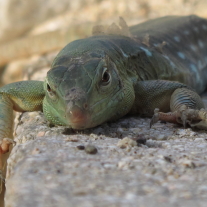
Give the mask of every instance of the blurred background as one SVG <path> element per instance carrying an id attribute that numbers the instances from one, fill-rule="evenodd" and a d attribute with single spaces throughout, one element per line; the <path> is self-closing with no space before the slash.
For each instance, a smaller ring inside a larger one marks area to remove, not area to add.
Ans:
<path id="1" fill-rule="evenodd" d="M 61 49 L 68 43 L 73 40 L 80 38 L 84 38 L 91 35 L 92 27 L 99 24 L 108 25 L 118 21 L 119 15 L 124 18 L 129 26 L 151 19 L 167 15 L 184 15 L 195 14 L 207 19 L 207 0 L 175 0 L 171 1 L 167 0 L 74 0 L 34 0 L 0 0 L 0 86 L 15 81 L 32 79 L 39 80 L 43 80 L 54 58 Z M 1 196 L 0 201 L 4 201 Z"/>
<path id="2" fill-rule="evenodd" d="M 1 76 L 0 81 L 0 86 L 14 81 L 18 81 L 24 79 L 44 79 L 46 72 L 50 67 L 52 61 L 59 50 L 69 42 L 75 39 L 82 38 L 90 36 L 93 25 L 101 24 L 108 25 L 114 22 L 118 22 L 119 16 L 122 16 L 130 26 L 147 20 L 166 15 L 185 15 L 194 14 L 207 18 L 207 0 L 175 0 L 171 1 L 167 0 L 105 0 L 78 0 L 74 1 L 66 0 L 37 0 L 33 1 L 23 0 L 0 0 L 0 72 Z M 38 70 L 41 75 L 36 76 L 34 75 Z"/>

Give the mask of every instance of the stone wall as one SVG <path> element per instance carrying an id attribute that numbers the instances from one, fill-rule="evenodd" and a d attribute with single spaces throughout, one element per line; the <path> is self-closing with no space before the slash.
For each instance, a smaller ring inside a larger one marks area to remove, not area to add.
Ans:
<path id="1" fill-rule="evenodd" d="M 63 128 L 49 128 L 42 114 L 38 112 L 21 114 L 16 121 L 15 138 L 17 142 L 8 161 L 6 206 L 11 207 L 76 206 L 135 206 L 139 204 L 143 206 L 205 206 L 207 201 L 206 148 L 206 132 L 195 132 L 190 129 L 185 130 L 170 124 L 159 124 L 149 130 L 149 119 L 131 118 L 125 118 L 113 124 L 107 124 L 85 132 L 68 132 Z M 117 21 L 119 16 L 124 17 L 128 24 L 132 25 L 148 19 L 166 15 L 187 15 L 193 13 L 207 18 L 206 8 L 207 4 L 206 0 L 176 0 L 172 1 L 164 0 L 118 0 L 87 0 L 78 0 L 74 1 L 62 0 L 43 1 L 5 0 L 0 0 L 0 61 L 1 85 L 15 81 L 32 79 L 43 80 L 57 52 L 67 43 L 78 38 L 83 38 L 91 34 L 92 26 L 98 24 L 110 24 Z M 92 144 L 99 151 L 95 154 L 89 154 L 85 148 Z M 133 144 L 129 138 L 133 138 L 136 144 Z M 122 144 L 120 138 L 126 138 Z M 140 139 L 145 141 L 139 143 Z"/>

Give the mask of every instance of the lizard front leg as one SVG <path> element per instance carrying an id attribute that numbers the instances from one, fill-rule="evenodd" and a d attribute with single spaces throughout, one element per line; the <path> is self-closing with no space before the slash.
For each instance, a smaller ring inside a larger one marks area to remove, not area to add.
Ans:
<path id="1" fill-rule="evenodd" d="M 0 171 L 2 172 L 3 170 L 4 163 L 3 162 L 3 154 L 7 153 L 9 150 L 11 144 L 15 143 L 12 138 L 13 119 L 13 106 L 12 102 L 8 97 L 4 95 L 0 95 Z M 2 173 L 1 174 L 0 178 L 3 179 Z"/>
<path id="2" fill-rule="evenodd" d="M 152 119 L 150 125 L 151 126 L 155 123 L 160 120 L 174 123 L 178 123 L 182 124 L 185 128 L 187 124 L 193 127 L 194 127 L 202 129 L 207 129 L 207 110 L 204 109 L 204 105 L 202 101 L 200 96 L 195 92 L 187 88 L 179 88 L 174 91 L 171 97 L 170 104 L 170 106 L 171 112 L 167 113 L 159 112 L 159 109 L 155 109 L 153 118 Z"/>
<path id="3" fill-rule="evenodd" d="M 194 91 L 190 88 L 184 84 L 172 81 L 160 80 L 153 80 L 149 81 L 139 81 L 135 86 L 136 97 L 134 107 L 133 105 L 132 112 L 134 113 L 138 113 L 146 116 L 150 116 L 154 115 L 151 121 L 150 126 L 151 126 L 155 123 L 160 120 L 169 122 L 183 124 L 185 127 L 187 123 L 188 124 L 193 127 L 194 126 L 205 129 L 207 129 L 207 111 L 203 109 L 204 105 L 199 95 Z"/>
<path id="4" fill-rule="evenodd" d="M 21 112 L 28 111 L 42 110 L 42 103 L 44 96 L 43 82 L 41 81 L 22 81 L 20 82 L 12 83 L 4 86 L 0 88 L 0 171 L 2 171 L 3 167 L 2 158 L 2 154 L 3 154 L 9 151 L 9 147 L 10 145 L 15 143 L 12 138 L 13 122 L 13 110 Z"/>

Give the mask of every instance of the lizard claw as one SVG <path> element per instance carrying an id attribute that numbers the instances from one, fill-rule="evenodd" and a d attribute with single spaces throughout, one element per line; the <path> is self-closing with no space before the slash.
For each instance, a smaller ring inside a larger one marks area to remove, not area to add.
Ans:
<path id="1" fill-rule="evenodd" d="M 150 122 L 150 129 L 152 126 L 153 125 L 159 121 L 159 109 L 157 108 L 155 108 L 153 117 L 152 118 Z"/>
<path id="2" fill-rule="evenodd" d="M 179 118 L 182 120 L 182 125 L 183 123 L 184 128 L 186 128 L 187 118 L 187 116 L 184 110 L 183 112 L 182 112 L 180 117 L 176 117 Z"/>

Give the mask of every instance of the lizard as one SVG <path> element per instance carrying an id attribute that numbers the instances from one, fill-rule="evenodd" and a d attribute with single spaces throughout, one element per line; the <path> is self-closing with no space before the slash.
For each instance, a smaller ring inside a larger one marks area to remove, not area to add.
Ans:
<path id="1" fill-rule="evenodd" d="M 42 110 L 47 120 L 54 125 L 60 125 L 75 129 L 81 129 L 92 128 L 105 122 L 115 120 L 127 114 L 138 114 L 152 117 L 150 125 L 154 124 L 159 120 L 207 129 L 207 112 L 199 94 L 203 92 L 207 85 L 207 19 L 192 15 L 190 16 L 166 16 L 155 19 L 130 27 L 120 17 L 119 27 L 115 24 L 106 29 L 101 26 L 94 28 L 92 36 L 72 41 L 61 50 L 54 60 L 44 82 L 40 81 L 22 81 L 8 84 L 0 88 L 0 156 L 9 151 L 9 145 L 13 143 L 12 136 L 13 110 L 20 112 Z"/>

